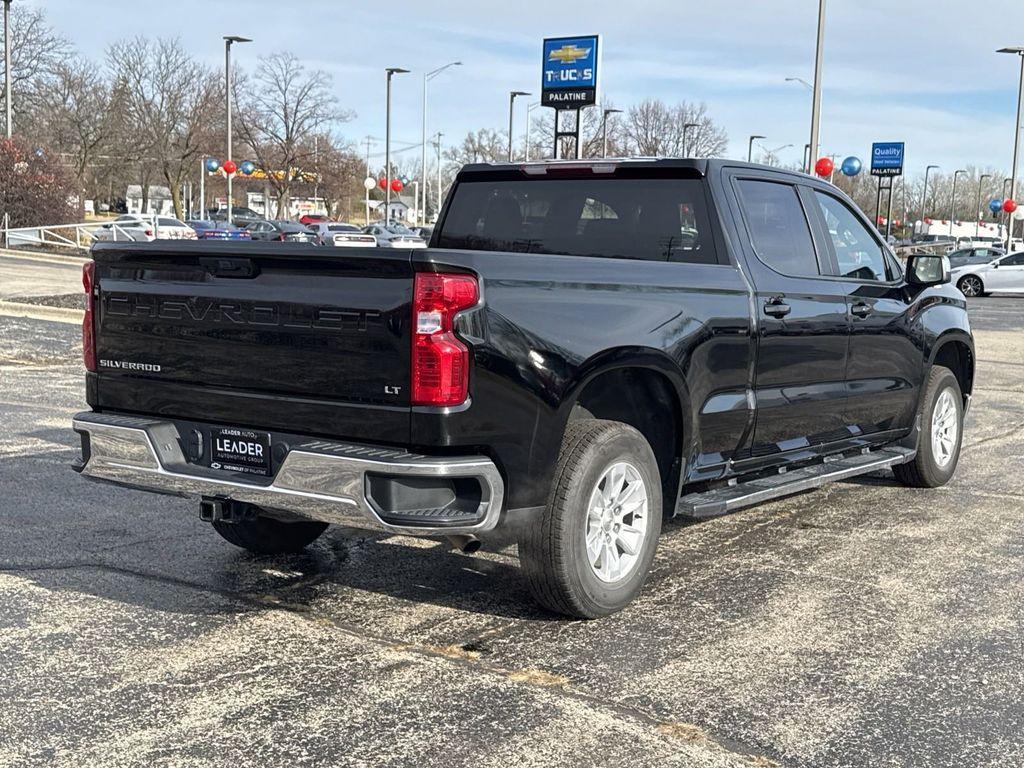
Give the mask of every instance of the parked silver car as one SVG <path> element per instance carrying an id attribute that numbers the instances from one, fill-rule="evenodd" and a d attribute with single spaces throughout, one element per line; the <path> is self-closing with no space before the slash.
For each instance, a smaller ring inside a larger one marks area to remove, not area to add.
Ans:
<path id="1" fill-rule="evenodd" d="M 386 226 L 382 224 L 374 224 L 364 228 L 362 232 L 375 236 L 377 247 L 388 248 L 426 248 L 426 241 L 411 230 L 399 224 L 392 223 Z"/>

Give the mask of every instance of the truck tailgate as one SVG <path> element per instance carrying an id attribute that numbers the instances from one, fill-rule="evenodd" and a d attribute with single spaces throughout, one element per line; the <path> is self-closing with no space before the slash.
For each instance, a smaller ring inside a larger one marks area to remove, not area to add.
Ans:
<path id="1" fill-rule="evenodd" d="M 322 248 L 300 244 L 260 244 L 204 241 L 200 243 L 99 245 L 93 249 L 99 293 L 96 318 L 98 373 L 96 396 L 100 408 L 350 438 L 400 442 L 409 440 L 410 317 L 413 283 L 409 252 L 400 250 Z"/>

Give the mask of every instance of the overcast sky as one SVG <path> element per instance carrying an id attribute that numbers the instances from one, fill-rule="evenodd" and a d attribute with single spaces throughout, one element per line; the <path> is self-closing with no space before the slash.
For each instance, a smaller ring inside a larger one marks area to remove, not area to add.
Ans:
<path id="1" fill-rule="evenodd" d="M 600 33 L 603 37 L 602 91 L 619 106 L 648 97 L 705 102 L 712 117 L 728 130 L 731 157 L 745 156 L 747 135 L 764 134 L 767 149 L 793 144 L 778 154 L 784 162 L 798 161 L 809 136 L 810 92 L 801 85 L 784 81 L 787 76 L 812 80 L 817 0 L 750 0 L 710 3 L 705 0 L 642 0 L 553 3 L 548 0 L 390 0 L 381 3 L 332 0 L 176 0 L 169 2 L 110 0 L 17 0 L 12 8 L 28 3 L 44 8 L 51 23 L 69 37 L 83 53 L 97 57 L 117 38 L 138 35 L 179 36 L 195 55 L 222 67 L 224 33 L 253 37 L 256 42 L 236 48 L 238 64 L 251 69 L 260 55 L 290 49 L 310 67 L 329 70 L 341 105 L 358 114 L 338 132 L 354 141 L 384 133 L 384 66 L 402 66 L 414 72 L 395 79 L 393 136 L 396 142 L 419 142 L 422 73 L 457 58 L 465 62 L 431 81 L 429 132 L 444 131 L 446 143 L 482 126 L 502 130 L 507 124 L 507 94 L 511 88 L 539 92 L 541 38 L 548 36 Z M 935 162 L 947 170 L 971 164 L 1010 168 L 1019 66 L 1017 58 L 993 53 L 997 47 L 1024 43 L 1024 1 L 1002 0 L 969 3 L 958 0 L 828 0 L 821 142 L 825 153 L 868 155 L 871 141 L 906 141 L 909 172 Z M 518 131 L 525 126 L 525 99 L 517 113 Z"/>

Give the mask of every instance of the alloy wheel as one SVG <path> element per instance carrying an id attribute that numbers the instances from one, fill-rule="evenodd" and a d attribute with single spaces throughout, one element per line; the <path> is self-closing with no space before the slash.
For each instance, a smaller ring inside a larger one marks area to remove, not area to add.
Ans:
<path id="1" fill-rule="evenodd" d="M 629 576 L 641 558 L 648 530 L 649 503 L 647 490 L 643 479 L 638 470 L 629 462 L 617 462 L 609 467 L 598 481 L 589 499 L 585 534 L 587 559 L 594 574 L 603 582 L 612 584 L 620 582 Z"/>
<path id="2" fill-rule="evenodd" d="M 933 458 L 940 469 L 945 469 L 955 456 L 959 431 L 959 423 L 957 410 L 953 392 L 947 388 L 941 392 L 933 408 L 931 428 L 931 442 Z"/>

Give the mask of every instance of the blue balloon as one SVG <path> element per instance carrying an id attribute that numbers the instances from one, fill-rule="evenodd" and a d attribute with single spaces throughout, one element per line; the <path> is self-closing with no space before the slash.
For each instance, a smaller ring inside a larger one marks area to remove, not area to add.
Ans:
<path id="1" fill-rule="evenodd" d="M 999 213 L 1002 209 L 1003 205 L 1003 201 L 999 199 L 992 199 L 990 202 L 988 207 L 993 214 Z"/>
<path id="2" fill-rule="evenodd" d="M 216 172 L 220 167 L 219 161 L 213 158 L 208 158 L 205 162 L 205 166 L 207 171 L 211 173 Z"/>
<path id="3" fill-rule="evenodd" d="M 841 172 L 846 176 L 852 177 L 858 174 L 862 169 L 862 162 L 857 156 L 849 156 L 843 160 L 841 167 Z"/>
<path id="4" fill-rule="evenodd" d="M 247 160 L 242 162 L 240 166 L 240 170 L 243 175 L 251 175 L 255 171 L 256 167 L 255 163 Z"/>

